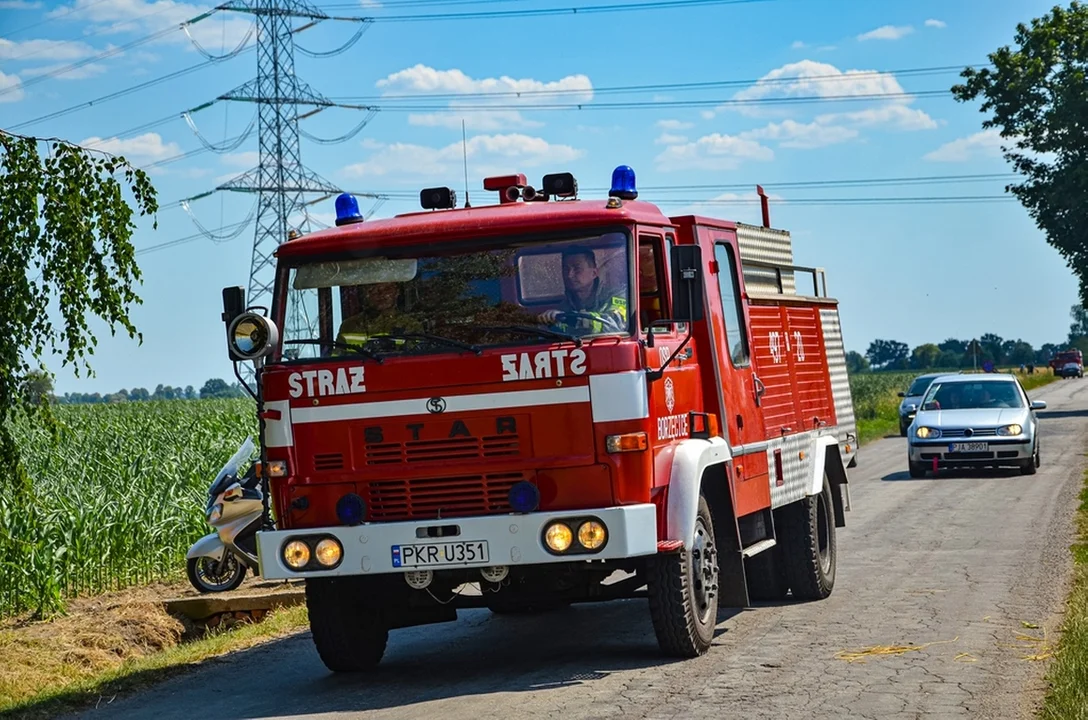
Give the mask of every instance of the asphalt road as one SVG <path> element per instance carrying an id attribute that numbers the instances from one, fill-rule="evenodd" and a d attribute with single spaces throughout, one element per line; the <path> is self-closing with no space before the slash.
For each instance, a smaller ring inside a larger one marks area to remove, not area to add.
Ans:
<path id="1" fill-rule="evenodd" d="M 1071 566 L 1068 551 L 1088 432 L 1088 380 L 1060 381 L 1032 395 L 1050 402 L 1043 416 L 1043 467 L 1035 477 L 968 473 L 912 481 L 905 471 L 905 440 L 890 438 L 863 448 L 859 466 L 851 472 L 853 510 L 840 534 L 837 588 L 829 599 L 815 603 L 772 605 L 722 613 L 714 648 L 703 658 L 679 663 L 659 657 L 644 600 L 587 605 L 536 618 L 493 617 L 486 611 L 464 612 L 457 623 L 394 631 L 381 669 L 366 677 L 332 676 L 321 664 L 306 633 L 221 660 L 132 697 L 105 702 L 86 717 L 149 718 L 440 718 L 447 720 L 490 718 L 829 718 L 1010 718 L 1027 716 L 1040 697 L 1045 663 L 1032 657 L 1045 654 L 1055 639 Z M 877 646 L 912 647 L 901 654 L 843 655 Z"/>

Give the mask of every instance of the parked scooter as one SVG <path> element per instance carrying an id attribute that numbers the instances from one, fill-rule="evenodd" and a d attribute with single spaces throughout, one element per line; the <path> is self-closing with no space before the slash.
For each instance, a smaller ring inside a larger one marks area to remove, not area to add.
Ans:
<path id="1" fill-rule="evenodd" d="M 257 463 L 253 463 L 248 471 L 241 477 L 237 475 L 239 467 L 252 456 L 254 448 L 253 438 L 247 438 L 240 448 L 221 469 L 209 488 L 205 518 L 215 531 L 197 541 L 189 550 L 187 556 L 187 571 L 190 582 L 200 592 L 221 592 L 236 589 L 243 582 L 248 567 L 256 575 L 259 569 L 256 546 L 256 533 L 261 528 L 263 504 Z"/>

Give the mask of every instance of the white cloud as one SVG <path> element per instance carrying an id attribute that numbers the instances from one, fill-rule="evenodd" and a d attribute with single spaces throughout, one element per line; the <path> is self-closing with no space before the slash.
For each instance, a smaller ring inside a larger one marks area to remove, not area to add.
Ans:
<path id="1" fill-rule="evenodd" d="M 383 4 L 377 0 L 360 0 L 360 6 L 364 8 L 373 9 L 379 8 L 383 7 Z"/>
<path id="2" fill-rule="evenodd" d="M 656 126 L 660 129 L 666 131 L 678 131 L 692 128 L 694 124 L 690 122 L 687 122 L 675 119 L 666 119 L 657 121 Z"/>
<path id="3" fill-rule="evenodd" d="M 469 138 L 465 147 L 469 161 L 470 172 L 477 176 L 516 172 L 522 169 L 546 164 L 559 166 L 580 158 L 584 152 L 567 145 L 552 144 L 542 138 L 518 134 L 498 134 L 494 135 L 479 135 Z M 460 141 L 440 148 L 404 143 L 383 144 L 372 141 L 363 141 L 363 147 L 374 151 L 367 160 L 347 166 L 343 171 L 346 176 L 365 178 L 390 175 L 438 178 L 442 176 L 458 176 L 462 173 L 463 150 Z"/>
<path id="4" fill-rule="evenodd" d="M 923 159 L 933 162 L 966 162 L 972 159 L 983 157 L 1001 157 L 1002 138 L 996 129 L 988 129 L 969 136 L 952 141 L 925 155 Z"/>
<path id="5" fill-rule="evenodd" d="M 690 143 L 669 146 L 655 159 L 660 170 L 667 171 L 697 169 L 714 171 L 735 169 L 745 161 L 771 161 L 774 157 L 773 151 L 755 140 L 717 133 L 713 133 Z"/>
<path id="6" fill-rule="evenodd" d="M 59 6 L 46 15 L 52 19 L 77 21 L 90 24 L 97 31 L 112 34 L 151 34 L 180 24 L 210 10 L 210 6 L 165 0 L 77 0 L 72 4 Z M 189 27 L 189 34 L 212 54 L 220 54 L 234 49 L 253 25 L 250 19 L 227 13 L 219 13 Z M 181 31 L 167 34 L 156 42 L 190 44 L 190 39 Z"/>
<path id="7" fill-rule="evenodd" d="M 936 19 L 927 19 L 924 24 L 927 27 L 942 29 L 947 27 L 947 23 L 943 21 Z"/>
<path id="8" fill-rule="evenodd" d="M 755 191 L 743 193 L 727 192 L 713 197 L 707 200 L 688 205 L 678 210 L 668 212 L 672 215 L 707 215 L 755 224 L 761 224 L 761 206 L 759 196 Z M 769 192 L 768 197 L 772 205 L 783 198 L 775 194 Z M 659 205 L 668 206 L 668 201 L 661 201 Z"/>
<path id="9" fill-rule="evenodd" d="M 79 144 L 85 147 L 91 147 L 115 155 L 120 155 L 133 162 L 156 161 L 180 154 L 181 150 L 177 144 L 172 142 L 164 143 L 160 135 L 156 133 L 146 133 L 129 139 L 90 137 L 82 140 Z"/>
<path id="10" fill-rule="evenodd" d="M 787 119 L 780 123 L 771 123 L 764 128 L 741 133 L 740 137 L 749 139 L 778 141 L 781 146 L 802 149 L 813 149 L 846 142 L 857 137 L 859 133 L 856 129 L 816 122 L 806 124 Z"/>
<path id="11" fill-rule="evenodd" d="M 705 120 L 713 119 L 716 115 L 715 111 L 705 110 L 700 112 L 700 116 Z"/>
<path id="12" fill-rule="evenodd" d="M 792 49 L 803 49 L 807 47 L 807 44 L 804 42 L 799 40 L 794 42 L 790 45 Z"/>
<path id="13" fill-rule="evenodd" d="M 550 81 L 504 76 L 496 78 L 474 78 L 458 69 L 441 70 L 420 64 L 411 67 L 391 74 L 375 83 L 385 97 L 423 93 L 448 95 L 450 112 L 409 114 L 409 124 L 419 126 L 459 129 L 463 117 L 466 127 L 476 131 L 493 132 L 506 130 L 542 127 L 543 123 L 525 118 L 523 114 L 508 106 L 538 102 L 579 104 L 593 99 L 593 85 L 586 75 L 573 75 Z M 490 104 L 503 105 L 502 109 L 491 110 L 479 108 Z M 473 106 L 471 110 L 457 111 L 466 106 Z M 458 96 L 474 96 L 460 100 Z"/>
<path id="14" fill-rule="evenodd" d="M 898 129 L 908 131 L 934 129 L 938 126 L 937 122 L 924 111 L 901 104 L 895 103 L 858 111 L 822 115 L 815 118 L 818 123 L 826 124 L 842 122 L 851 123 L 863 126 L 886 125 Z"/>
<path id="15" fill-rule="evenodd" d="M 898 40 L 914 32 L 913 26 L 898 26 L 886 25 L 857 36 L 857 40 L 861 41 L 876 40 Z"/>
<path id="16" fill-rule="evenodd" d="M 7 75 L 0 71 L 0 90 L 6 90 L 13 87 L 17 89 L 7 92 L 0 93 L 0 103 L 20 101 L 26 96 L 21 86 L 21 79 L 16 75 Z"/>
<path id="17" fill-rule="evenodd" d="M 689 140 L 686 136 L 665 132 L 664 132 L 655 140 L 655 144 L 670 145 L 676 145 L 685 143 Z"/>
<path id="18" fill-rule="evenodd" d="M 54 76 L 57 80 L 78 80 L 96 76 L 104 73 L 108 70 L 105 66 L 95 63 L 92 63 L 69 69 Z M 48 73 L 56 73 L 69 65 L 64 64 L 54 64 L 54 65 L 32 68 L 25 70 L 24 74 L 30 76 L 40 75 Z"/>
<path id="19" fill-rule="evenodd" d="M 18 42 L 0 38 L 0 60 L 11 61 L 23 59 L 27 61 L 67 61 L 78 60 L 95 54 L 97 51 L 88 44 L 77 41 L 62 41 L 38 39 Z"/>
<path id="20" fill-rule="evenodd" d="M 440 70 L 420 64 L 394 73 L 378 81 L 377 87 L 394 92 L 469 94 L 488 93 L 506 93 L 501 102 L 510 103 L 523 99 L 509 93 L 533 93 L 531 100 L 541 94 L 562 93 L 556 96 L 572 103 L 590 101 L 593 97 L 593 88 L 590 79 L 584 75 L 567 76 L 559 80 L 546 82 L 527 78 L 518 79 L 507 77 L 474 79 L 458 69 Z"/>
<path id="21" fill-rule="evenodd" d="M 42 2 L 30 2 L 26 0 L 0 0 L 0 10 L 27 10 L 38 9 L 42 7 Z"/>

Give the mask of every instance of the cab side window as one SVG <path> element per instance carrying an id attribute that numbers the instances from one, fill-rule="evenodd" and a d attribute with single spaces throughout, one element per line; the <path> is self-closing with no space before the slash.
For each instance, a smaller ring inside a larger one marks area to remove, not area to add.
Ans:
<path id="1" fill-rule="evenodd" d="M 744 367 L 749 365 L 750 360 L 747 333 L 744 325 L 740 294 L 737 283 L 737 264 L 732 246 L 725 244 L 715 244 L 715 258 L 719 266 L 718 279 L 726 332 L 726 339 L 729 351 L 734 367 Z"/>
<path id="2" fill-rule="evenodd" d="M 645 333 L 652 322 L 668 317 L 665 292 L 664 270 L 665 266 L 661 238 L 650 235 L 643 235 L 639 237 L 638 266 L 638 294 L 640 326 Z"/>

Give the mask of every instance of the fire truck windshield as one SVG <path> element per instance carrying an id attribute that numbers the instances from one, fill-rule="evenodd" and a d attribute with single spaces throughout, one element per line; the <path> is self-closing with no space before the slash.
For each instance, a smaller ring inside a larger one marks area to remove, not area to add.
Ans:
<path id="1" fill-rule="evenodd" d="M 542 338 L 575 339 L 631 333 L 633 308 L 630 296 L 631 238 L 624 230 L 548 241 L 508 239 L 468 249 L 461 242 L 456 250 L 436 254 L 434 244 L 427 244 L 425 252 L 413 253 L 411 248 L 385 254 L 296 264 L 286 271 L 286 300 L 274 314 L 283 331 L 285 360 L 349 355 L 354 347 L 369 355 L 433 353 L 498 345 L 540 342 Z"/>

